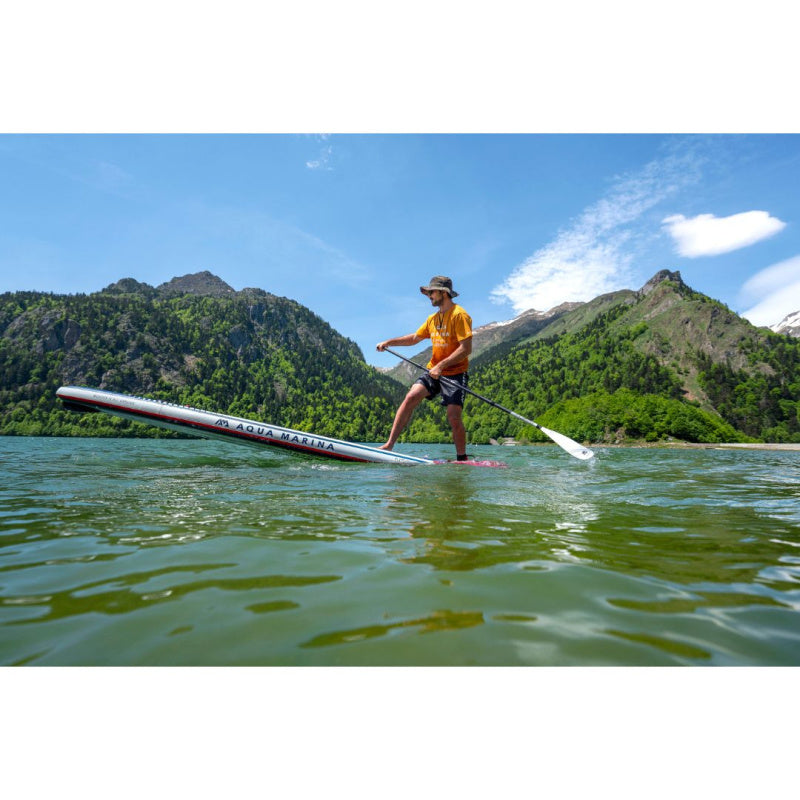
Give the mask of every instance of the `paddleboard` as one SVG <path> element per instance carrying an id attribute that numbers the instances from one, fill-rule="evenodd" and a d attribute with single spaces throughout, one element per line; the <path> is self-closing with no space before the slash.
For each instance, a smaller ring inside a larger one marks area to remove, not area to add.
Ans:
<path id="1" fill-rule="evenodd" d="M 344 461 L 357 462 L 420 464 L 435 464 L 433 460 L 345 441 L 260 422 L 151 399 L 86 387 L 66 386 L 58 389 L 56 393 L 66 408 L 81 412 L 100 412 L 203 438 L 216 439 L 258 447 L 272 447 Z"/>

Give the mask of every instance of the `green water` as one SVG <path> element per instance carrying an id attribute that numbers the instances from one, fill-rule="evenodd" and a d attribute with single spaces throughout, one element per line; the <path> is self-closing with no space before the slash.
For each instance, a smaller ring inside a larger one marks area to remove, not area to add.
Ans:
<path id="1" fill-rule="evenodd" d="M 555 447 L 471 448 L 476 457 L 502 459 L 509 467 L 351 465 L 199 441 L 0 438 L 0 665 L 796 665 L 800 663 L 800 453 L 725 450 L 599 449 L 593 462 L 579 463 Z M 449 447 L 417 445 L 402 450 L 437 458 L 451 456 Z"/>

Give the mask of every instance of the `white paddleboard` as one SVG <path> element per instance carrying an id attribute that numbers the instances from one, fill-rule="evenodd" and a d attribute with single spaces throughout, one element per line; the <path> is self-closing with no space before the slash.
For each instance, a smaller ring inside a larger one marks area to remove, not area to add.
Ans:
<path id="1" fill-rule="evenodd" d="M 57 395 L 68 409 L 85 412 L 100 412 L 203 438 L 216 439 L 258 447 L 267 446 L 345 461 L 386 463 L 433 464 L 432 460 L 304 432 L 270 424 L 136 396 L 85 387 L 66 386 L 58 389 Z"/>

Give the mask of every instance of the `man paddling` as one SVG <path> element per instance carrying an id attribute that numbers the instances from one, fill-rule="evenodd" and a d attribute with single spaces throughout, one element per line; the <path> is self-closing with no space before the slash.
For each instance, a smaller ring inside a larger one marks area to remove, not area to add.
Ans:
<path id="1" fill-rule="evenodd" d="M 451 426 L 458 460 L 467 460 L 466 449 L 466 432 L 462 418 L 463 405 L 468 381 L 468 358 L 472 349 L 472 319 L 463 308 L 452 301 L 459 294 L 453 290 L 451 278 L 444 276 L 434 276 L 428 286 L 420 286 L 420 291 L 427 296 L 437 311 L 429 316 L 416 332 L 381 342 L 375 348 L 381 352 L 392 346 L 413 346 L 426 339 L 432 339 L 432 357 L 427 366 L 428 372 L 417 380 L 411 387 L 397 411 L 388 440 L 380 449 L 391 450 L 421 401 L 441 394 L 441 404 L 446 407 L 447 418 Z M 449 379 L 443 384 L 439 379 L 443 376 Z"/>

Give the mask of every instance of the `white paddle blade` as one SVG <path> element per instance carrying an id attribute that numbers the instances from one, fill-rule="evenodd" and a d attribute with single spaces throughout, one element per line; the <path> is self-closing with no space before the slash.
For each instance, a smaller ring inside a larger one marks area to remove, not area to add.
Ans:
<path id="1" fill-rule="evenodd" d="M 541 426 L 538 426 L 540 430 L 549 437 L 564 450 L 572 456 L 580 460 L 589 460 L 594 456 L 594 452 L 590 449 L 578 443 L 564 435 Z"/>

